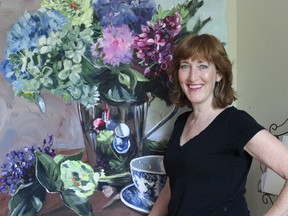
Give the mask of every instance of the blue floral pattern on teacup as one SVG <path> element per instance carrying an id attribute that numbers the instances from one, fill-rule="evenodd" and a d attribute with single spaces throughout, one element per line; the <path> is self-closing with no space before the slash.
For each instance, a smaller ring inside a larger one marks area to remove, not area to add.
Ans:
<path id="1" fill-rule="evenodd" d="M 115 129 L 115 135 L 113 141 L 113 146 L 117 153 L 122 154 L 127 153 L 130 147 L 130 128 L 124 123 L 120 123 Z"/>
<path id="2" fill-rule="evenodd" d="M 140 195 L 147 199 L 148 199 L 153 202 L 155 202 L 160 192 L 164 186 L 167 178 L 166 174 L 153 173 L 149 173 L 141 171 L 136 170 L 132 170 L 132 175 L 133 181 L 136 187 L 139 191 Z"/>

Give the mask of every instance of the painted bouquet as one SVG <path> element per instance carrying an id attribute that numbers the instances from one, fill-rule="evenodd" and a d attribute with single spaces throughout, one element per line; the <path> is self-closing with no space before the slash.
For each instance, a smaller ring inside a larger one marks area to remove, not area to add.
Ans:
<path id="1" fill-rule="evenodd" d="M 103 173 L 94 172 L 91 166 L 81 161 L 84 152 L 80 152 L 72 155 L 55 155 L 54 149 L 50 148 L 53 144 L 53 138 L 51 135 L 48 139 L 44 139 L 42 148 L 33 145 L 29 147 L 26 147 L 21 150 L 14 150 L 7 154 L 7 162 L 1 166 L 2 171 L 0 181 L 0 192 L 10 194 L 11 198 L 9 204 L 9 215 L 13 216 L 36 215 L 41 210 L 44 205 L 45 199 L 47 192 L 52 193 L 58 193 L 65 205 L 78 214 L 88 216 L 93 215 L 92 207 L 88 199 L 98 188 L 98 184 L 112 181 L 116 178 L 120 179 L 131 173 L 124 173 L 111 176 L 107 176 Z"/>
<path id="2" fill-rule="evenodd" d="M 15 93 L 33 101 L 41 95 L 41 91 L 45 89 L 56 95 L 60 96 L 67 101 L 77 101 L 88 108 L 93 106 L 102 100 L 117 104 L 122 103 L 132 103 L 143 100 L 150 93 L 169 103 L 167 91 L 171 84 L 167 68 L 172 56 L 172 52 L 175 41 L 187 31 L 197 32 L 209 21 L 210 17 L 203 21 L 198 20 L 192 28 L 187 29 L 187 22 L 203 4 L 203 0 L 189 0 L 168 10 L 164 10 L 152 0 L 42 0 L 40 9 L 32 13 L 25 12 L 12 26 L 8 34 L 8 45 L 5 58 L 1 65 L 1 69 L 8 81 L 12 83 Z"/>

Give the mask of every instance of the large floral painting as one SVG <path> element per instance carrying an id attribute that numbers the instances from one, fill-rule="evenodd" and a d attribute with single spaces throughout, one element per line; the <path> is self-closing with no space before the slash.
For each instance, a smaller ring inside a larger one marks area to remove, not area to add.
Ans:
<path id="1" fill-rule="evenodd" d="M 0 2 L 0 19 L 5 20 L 0 30 L 1 64 L 0 107 L 2 115 L 0 123 L 0 159 L 2 172 L 0 192 L 8 194 L 11 198 L 6 209 L 13 215 L 35 215 L 43 209 L 48 194 L 58 194 L 61 200 L 71 211 L 79 215 L 92 215 L 96 208 L 89 197 L 94 196 L 93 201 L 104 195 L 100 192 L 108 187 L 113 191 L 105 195 L 107 200 L 106 207 L 118 200 L 121 189 L 131 183 L 130 162 L 133 158 L 149 154 L 163 154 L 175 119 L 186 108 L 180 109 L 173 106 L 168 93 L 171 86 L 171 78 L 168 69 L 175 43 L 188 32 L 201 33 L 207 32 L 216 35 L 225 43 L 227 35 L 226 24 L 226 8 L 225 1 L 184 0 L 180 1 L 130 0 L 126 1 L 116 0 L 25 0 L 17 3 L 5 0 Z M 119 208 L 128 208 L 146 214 L 152 206 L 151 202 L 145 206 L 141 200 L 128 204 L 124 201 Z"/>

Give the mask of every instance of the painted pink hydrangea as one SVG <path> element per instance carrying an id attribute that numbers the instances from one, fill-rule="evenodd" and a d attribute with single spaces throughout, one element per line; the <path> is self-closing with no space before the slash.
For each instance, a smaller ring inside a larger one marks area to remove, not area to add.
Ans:
<path id="1" fill-rule="evenodd" d="M 114 27 L 108 26 L 102 30 L 103 37 L 98 39 L 96 43 L 91 47 L 92 55 L 96 57 L 102 57 L 105 64 L 109 64 L 113 66 L 119 66 L 121 63 L 126 64 L 130 63 L 132 59 L 133 51 L 131 47 L 133 45 L 134 39 L 131 31 L 127 25 L 119 25 L 121 26 Z"/>

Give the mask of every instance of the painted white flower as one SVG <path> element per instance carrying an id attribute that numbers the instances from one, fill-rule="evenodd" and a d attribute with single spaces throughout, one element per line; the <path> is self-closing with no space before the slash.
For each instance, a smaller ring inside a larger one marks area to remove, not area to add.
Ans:
<path id="1" fill-rule="evenodd" d="M 65 189 L 69 189 L 74 190 L 76 195 L 80 197 L 85 199 L 89 196 L 93 194 L 98 184 L 99 178 L 99 173 L 94 173 L 93 168 L 89 165 L 81 161 L 67 160 L 65 162 L 61 163 L 60 169 L 61 173 L 61 180 L 63 181 Z"/>

